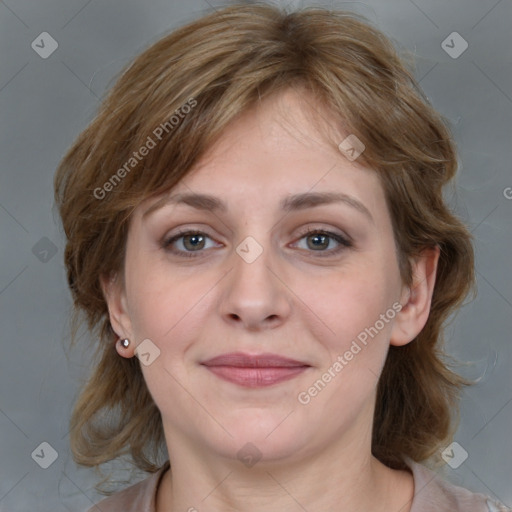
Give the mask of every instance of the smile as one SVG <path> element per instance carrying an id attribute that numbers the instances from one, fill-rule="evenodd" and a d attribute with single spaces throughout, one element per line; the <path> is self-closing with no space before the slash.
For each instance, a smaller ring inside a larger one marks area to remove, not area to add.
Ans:
<path id="1" fill-rule="evenodd" d="M 269 386 L 291 379 L 306 370 L 309 366 L 291 367 L 265 367 L 257 368 L 226 366 L 211 366 L 207 369 L 222 379 L 242 386 L 252 388 Z"/>
<path id="2" fill-rule="evenodd" d="M 246 387 L 253 388 L 270 386 L 294 378 L 309 368 L 311 366 L 301 361 L 291 359 L 273 354 L 266 354 L 252 355 L 240 353 L 229 353 L 208 360 L 202 363 L 208 370 L 221 379 Z"/>

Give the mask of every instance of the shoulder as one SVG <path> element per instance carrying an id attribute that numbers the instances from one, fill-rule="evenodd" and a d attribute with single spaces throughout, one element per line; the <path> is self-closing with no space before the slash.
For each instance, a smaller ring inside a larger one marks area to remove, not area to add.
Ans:
<path id="1" fill-rule="evenodd" d="M 88 509 L 87 512 L 155 512 L 155 503 L 158 486 L 164 473 L 169 467 L 169 461 L 167 461 L 158 471 L 147 478 L 108 497 L 103 499 L 95 505 Z"/>
<path id="2" fill-rule="evenodd" d="M 495 501 L 485 494 L 479 493 L 475 493 L 465 488 L 453 484 L 448 481 L 433 471 L 424 466 L 406 458 L 406 462 L 413 474 L 415 490 L 410 512 L 428 512 L 432 510 L 439 512 L 512 512 L 512 510 Z"/>

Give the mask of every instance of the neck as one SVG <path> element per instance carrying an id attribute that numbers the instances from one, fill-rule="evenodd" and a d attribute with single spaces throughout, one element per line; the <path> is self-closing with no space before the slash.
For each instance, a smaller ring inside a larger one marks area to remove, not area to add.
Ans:
<path id="1" fill-rule="evenodd" d="M 171 469 L 164 475 L 157 496 L 157 512 L 168 512 L 183 511 L 196 512 L 206 509 L 211 512 L 262 512 L 279 510 L 283 512 L 295 512 L 299 510 L 335 510 L 339 512 L 351 512 L 355 510 L 371 510 L 375 512 L 409 511 L 414 491 L 412 476 L 409 472 L 392 470 L 370 455 L 362 457 L 358 446 L 341 453 L 330 446 L 323 451 L 291 461 L 260 461 L 251 467 L 246 467 L 238 460 L 219 459 L 218 455 L 205 456 L 205 450 L 171 450 Z"/>

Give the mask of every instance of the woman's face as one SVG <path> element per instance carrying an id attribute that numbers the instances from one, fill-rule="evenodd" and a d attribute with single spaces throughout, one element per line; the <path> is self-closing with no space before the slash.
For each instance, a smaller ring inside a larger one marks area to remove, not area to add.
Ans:
<path id="1" fill-rule="evenodd" d="M 127 241 L 125 287 L 109 306 L 117 333 L 138 345 L 145 339 L 139 354 L 144 378 L 162 416 L 167 443 L 172 457 L 173 445 L 232 458 L 252 454 L 269 459 L 293 459 L 344 442 L 349 450 L 356 450 L 369 440 L 371 429 L 376 387 L 390 343 L 403 344 L 409 341 L 398 328 L 400 303 L 407 303 L 409 290 L 402 286 L 397 263 L 391 221 L 377 173 L 363 168 L 324 142 L 302 109 L 300 97 L 290 91 L 268 99 L 232 124 L 212 150 L 169 195 L 183 200 L 170 203 L 144 216 L 155 200 L 144 203 L 134 213 Z M 234 369 L 235 359 L 228 357 L 223 366 L 205 366 L 210 359 L 235 352 L 251 356 L 271 354 L 299 362 L 288 368 L 260 368 L 265 364 L 283 365 L 253 359 Z M 326 200 L 324 194 L 337 195 L 333 200 Z"/>

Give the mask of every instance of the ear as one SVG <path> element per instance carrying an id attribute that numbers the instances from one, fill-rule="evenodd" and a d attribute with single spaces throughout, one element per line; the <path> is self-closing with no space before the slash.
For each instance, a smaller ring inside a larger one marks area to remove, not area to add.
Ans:
<path id="1" fill-rule="evenodd" d="M 432 297 L 436 278 L 437 266 L 440 253 L 439 245 L 434 247 L 424 249 L 419 257 L 411 260 L 413 275 L 413 282 L 410 287 L 406 286 L 402 286 L 402 295 L 400 301 L 402 308 L 395 318 L 391 334 L 390 345 L 402 346 L 413 340 L 421 331 L 425 325 L 429 316 Z"/>
<path id="2" fill-rule="evenodd" d="M 110 322 L 113 329 L 120 339 L 128 338 L 131 342 L 129 348 L 124 348 L 120 343 L 116 343 L 116 348 L 119 354 L 124 357 L 133 357 L 135 346 L 132 325 L 128 312 L 124 285 L 118 275 L 112 276 L 103 275 L 100 276 L 100 284 L 103 294 L 108 306 Z"/>

